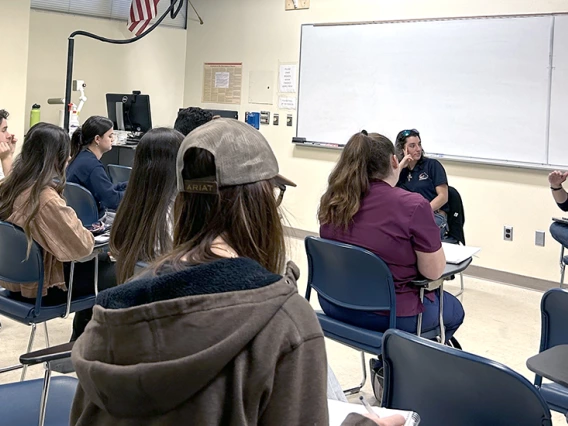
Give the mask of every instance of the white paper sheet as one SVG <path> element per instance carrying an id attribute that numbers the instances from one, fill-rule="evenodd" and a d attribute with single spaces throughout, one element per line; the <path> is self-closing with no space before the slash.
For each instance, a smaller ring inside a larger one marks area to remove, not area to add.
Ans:
<path id="1" fill-rule="evenodd" d="M 295 93 L 297 85 L 297 65 L 284 64 L 286 65 L 280 65 L 279 80 L 279 92 L 286 93 Z"/>
<path id="2" fill-rule="evenodd" d="M 366 414 L 367 412 L 364 406 L 360 404 L 355 404 L 332 400 L 328 400 L 329 420 L 329 426 L 340 426 L 341 424 L 350 413 Z M 411 426 L 417 424 L 412 420 L 410 420 L 412 413 L 408 411 L 393 410 L 379 407 L 372 407 L 380 417 L 384 417 L 396 414 L 401 414 L 407 421 L 406 425 Z"/>
<path id="3" fill-rule="evenodd" d="M 228 72 L 216 72 L 215 75 L 215 88 L 228 89 L 230 86 L 230 73 Z"/>
<path id="4" fill-rule="evenodd" d="M 278 105 L 280 109 L 296 110 L 297 108 L 296 98 L 290 97 L 286 97 L 280 96 L 278 100 Z"/>
<path id="5" fill-rule="evenodd" d="M 444 243 L 443 241 L 442 246 L 446 258 L 446 262 L 452 264 L 458 264 L 472 257 L 482 249 L 477 247 L 463 246 L 456 244 Z"/>

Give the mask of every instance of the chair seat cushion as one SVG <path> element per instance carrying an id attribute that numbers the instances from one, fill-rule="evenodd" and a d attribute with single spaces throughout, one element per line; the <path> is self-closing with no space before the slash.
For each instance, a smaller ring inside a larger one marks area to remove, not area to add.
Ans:
<path id="1" fill-rule="evenodd" d="M 51 306 L 42 306 L 39 315 L 34 316 L 35 304 L 35 300 L 28 302 L 12 298 L 10 292 L 0 287 L 0 314 L 4 315 L 18 322 L 26 324 L 39 323 L 50 320 L 55 318 L 64 316 L 66 309 L 66 304 Z M 76 312 L 93 307 L 95 302 L 95 295 L 85 296 L 74 299 L 71 304 L 71 312 Z"/>
<path id="2" fill-rule="evenodd" d="M 44 380 L 42 379 L 5 384 L 0 386 L 0 424 L 17 426 L 24 425 L 38 425 L 41 394 Z M 45 426 L 60 426 L 69 424 L 70 411 L 78 380 L 72 377 L 56 376 L 51 379 L 48 397 Z"/>
<path id="3" fill-rule="evenodd" d="M 345 323 L 334 319 L 326 315 L 322 312 L 318 311 L 316 314 L 325 336 L 333 340 L 337 341 L 354 348 L 370 353 L 379 354 L 381 353 L 383 333 L 362 328 Z"/>
<path id="4" fill-rule="evenodd" d="M 551 409 L 564 413 L 568 412 L 568 388 L 556 383 L 543 383 L 540 389 L 541 394 L 545 400 L 550 406 Z"/>

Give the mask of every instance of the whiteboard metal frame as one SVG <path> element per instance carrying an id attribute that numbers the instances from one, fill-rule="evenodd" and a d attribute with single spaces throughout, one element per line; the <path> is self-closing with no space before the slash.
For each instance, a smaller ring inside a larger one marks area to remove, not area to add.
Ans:
<path id="1" fill-rule="evenodd" d="M 555 13 L 540 13 L 505 15 L 468 16 L 437 18 L 409 19 L 372 21 L 324 23 L 306 23 L 301 25 L 300 46 L 299 50 L 298 73 L 298 97 L 296 117 L 296 137 L 298 137 L 298 130 L 300 107 L 300 96 L 301 84 L 300 86 L 301 74 L 302 44 L 304 33 L 304 27 L 316 27 L 362 25 L 391 24 L 425 22 L 452 21 L 460 20 L 524 18 L 549 17 L 554 17 L 551 28 L 551 34 L 549 72 L 548 107 L 547 113 L 549 118 L 547 123 L 546 134 L 546 145 L 547 159 L 550 147 L 550 118 L 552 91 L 552 77 L 553 69 L 555 18 L 557 16 L 568 16 L 568 13 Z M 485 165 L 527 169 L 546 171 L 561 170 L 566 169 L 566 166 L 548 164 L 486 159 L 484 158 L 453 156 L 433 153 L 424 153 L 429 157 L 446 161 Z M 343 150 L 345 145 L 336 146 L 335 144 L 329 144 L 324 142 L 312 141 L 292 143 L 298 147 L 333 150 Z"/>

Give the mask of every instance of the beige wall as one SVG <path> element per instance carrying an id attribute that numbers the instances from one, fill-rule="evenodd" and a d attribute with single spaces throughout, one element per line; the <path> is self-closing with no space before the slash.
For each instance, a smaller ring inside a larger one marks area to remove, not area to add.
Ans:
<path id="1" fill-rule="evenodd" d="M 0 0 L 0 34 L 2 57 L 2 64 L 0 72 L 0 109 L 6 109 L 11 113 L 9 126 L 11 131 L 22 141 L 25 121 L 29 121 L 25 107 L 28 63 L 28 45 L 30 18 L 30 0 Z M 17 146 L 18 151 L 22 143 Z"/>
<path id="2" fill-rule="evenodd" d="M 133 44 L 124 46 L 111 45 L 83 37 L 76 37 L 75 48 L 74 79 L 85 80 L 87 101 L 80 117 L 82 122 L 91 115 L 107 115 L 105 94 L 110 92 L 117 93 L 129 93 L 134 89 L 150 95 L 154 126 L 172 126 L 183 99 L 186 44 L 186 33 L 182 29 L 159 28 L 142 40 Z M 33 103 L 39 103 L 42 108 L 42 121 L 58 123 L 59 106 L 47 104 L 47 98 L 64 97 L 67 56 L 67 39 L 71 32 L 80 29 L 111 38 L 123 39 L 131 37 L 124 22 L 32 10 L 31 15 L 27 97 L 26 106 L 30 108 Z M 74 92 L 73 100 L 78 103 L 78 92 Z"/>
<path id="3" fill-rule="evenodd" d="M 205 26 L 189 21 L 188 33 L 185 93 L 185 106 L 201 104 L 202 66 L 205 61 L 228 61 L 243 62 L 244 75 L 243 90 L 243 103 L 238 108 L 243 116 L 245 111 L 268 110 L 281 113 L 281 126 L 265 126 L 260 129 L 268 138 L 278 156 L 282 173 L 298 182 L 298 188 L 289 190 L 284 198 L 291 226 L 313 231 L 318 229 L 316 214 L 319 198 L 325 189 L 327 178 L 340 153 L 318 149 L 295 148 L 291 143 L 295 127 L 286 127 L 283 123 L 287 111 L 278 111 L 275 93 L 273 105 L 248 105 L 248 76 L 250 71 L 274 71 L 276 77 L 279 62 L 297 62 L 299 57 L 300 25 L 304 23 L 330 22 L 508 14 L 568 12 L 568 1 L 564 0 L 396 0 L 312 0 L 311 10 L 284 12 L 284 0 L 220 0 L 214 1 L 196 0 L 195 4 L 205 21 Z M 534 230 L 548 230 L 551 216 L 560 214 L 552 200 L 544 172 L 445 162 L 450 183 L 458 188 L 464 199 L 467 219 L 466 228 L 468 244 L 480 246 L 483 250 L 475 264 L 482 266 L 535 277 L 554 280 L 558 279 L 558 266 L 559 245 L 547 235 L 546 248 L 534 247 Z M 503 242 L 503 225 L 514 225 L 514 242 Z M 495 144 L 502 137 L 507 137 L 505 128 L 502 135 L 495 135 Z"/>

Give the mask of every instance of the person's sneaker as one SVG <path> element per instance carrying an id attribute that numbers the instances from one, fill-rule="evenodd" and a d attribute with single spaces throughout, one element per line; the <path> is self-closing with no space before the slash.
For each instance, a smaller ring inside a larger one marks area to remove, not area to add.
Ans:
<path id="1" fill-rule="evenodd" d="M 370 375 L 372 388 L 376 399 L 379 403 L 382 401 L 384 380 L 383 365 L 382 359 L 378 358 L 379 359 L 373 358 L 369 359 L 370 371 Z"/>

